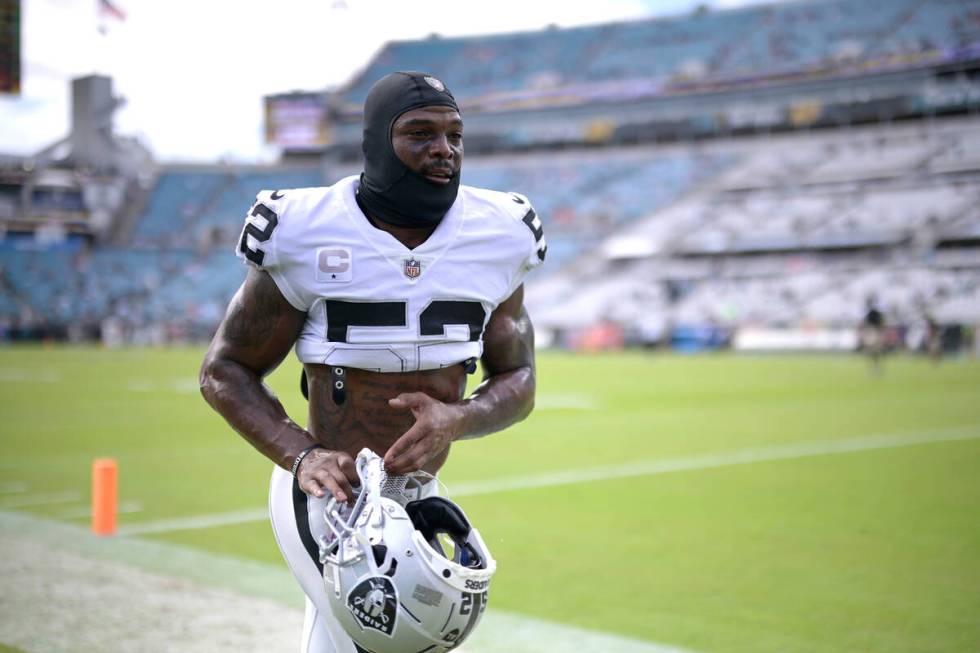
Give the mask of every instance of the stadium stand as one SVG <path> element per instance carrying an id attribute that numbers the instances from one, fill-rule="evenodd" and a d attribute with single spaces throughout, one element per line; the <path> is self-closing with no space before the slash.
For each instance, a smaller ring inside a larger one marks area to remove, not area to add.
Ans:
<path id="1" fill-rule="evenodd" d="M 980 321 L 978 248 L 944 246 L 977 238 L 980 167 L 959 166 L 951 176 L 945 163 L 978 126 L 974 119 L 932 125 L 892 126 L 848 130 L 845 140 L 839 133 L 794 135 L 701 147 L 738 157 L 738 162 L 707 184 L 606 239 L 601 247 L 611 261 L 586 275 L 566 269 L 564 283 L 551 282 L 543 293 L 532 295 L 541 308 L 535 321 L 562 330 L 575 329 L 583 314 L 594 320 L 580 299 L 594 293 L 608 307 L 607 318 L 628 325 L 638 325 L 648 313 L 674 325 L 732 328 L 747 324 L 781 327 L 804 325 L 851 326 L 859 323 L 867 297 L 876 297 L 896 323 L 908 324 L 928 313 L 945 322 L 974 324 Z M 647 291 L 639 303 L 636 292 L 645 285 L 662 288 L 660 292 Z"/>
<path id="2" fill-rule="evenodd" d="M 516 156 L 510 155 L 468 160 L 463 175 L 464 183 L 480 187 L 519 192 L 533 199 L 537 211 L 548 218 L 549 259 L 557 266 L 579 255 L 594 242 L 595 234 L 617 229 L 676 198 L 701 181 L 714 175 L 730 161 L 724 156 L 703 156 L 681 151 L 665 155 L 649 148 L 635 148 Z"/>
<path id="3" fill-rule="evenodd" d="M 93 228 L 90 183 L 69 156 L 43 173 L 69 182 L 46 187 L 21 158 L 0 157 L 0 220 L 8 233 L 0 242 L 0 328 L 11 337 L 95 337 L 114 342 L 157 343 L 208 338 L 245 270 L 231 255 L 245 212 L 259 189 L 282 189 L 327 184 L 359 170 L 359 107 L 373 80 L 393 69 L 427 69 L 444 79 L 464 103 L 468 148 L 463 183 L 525 194 L 532 199 L 548 233 L 548 264 L 528 281 L 527 302 L 542 342 L 560 346 L 670 345 L 683 349 L 737 344 L 739 330 L 853 331 L 870 296 L 879 299 L 890 324 L 903 329 L 933 315 L 951 328 L 980 324 L 980 12 L 970 0 L 834 0 L 790 2 L 684 16 L 525 33 L 390 43 L 345 88 L 325 95 L 336 143 L 319 158 L 289 156 L 276 166 L 176 165 L 145 167 L 136 154 L 103 175 L 100 186 L 124 189 L 107 226 Z M 67 228 L 59 216 L 82 216 L 83 229 Z M 30 197 L 33 222 L 25 220 L 24 197 Z"/>
<path id="4" fill-rule="evenodd" d="M 613 97 L 628 84 L 634 92 L 661 92 L 672 85 L 696 81 L 720 80 L 826 69 L 836 70 L 859 61 L 863 70 L 893 65 L 893 58 L 914 56 L 933 61 L 974 42 L 980 21 L 972 0 L 834 0 L 822 2 L 789 2 L 742 9 L 575 28 L 479 37 L 443 38 L 435 36 L 425 40 L 389 43 L 339 97 L 340 102 L 357 112 L 373 81 L 394 68 L 430 71 L 449 81 L 456 94 L 473 102 L 502 94 L 584 86 L 604 86 Z"/>
<path id="5" fill-rule="evenodd" d="M 166 170 L 160 175 L 144 214 L 136 225 L 131 238 L 133 244 L 139 246 L 187 247 L 197 243 L 212 228 L 226 227 L 230 224 L 239 229 L 238 219 L 258 190 L 265 188 L 299 188 L 322 184 L 322 175 L 316 168 L 288 169 L 255 169 L 197 166 L 193 168 L 181 167 Z"/>

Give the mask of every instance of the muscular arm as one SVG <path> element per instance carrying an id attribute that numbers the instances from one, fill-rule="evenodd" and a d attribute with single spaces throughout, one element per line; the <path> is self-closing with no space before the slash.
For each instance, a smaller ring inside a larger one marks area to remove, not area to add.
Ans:
<path id="1" fill-rule="evenodd" d="M 532 325 L 523 304 L 523 284 L 493 312 L 484 335 L 484 352 L 481 360 L 484 371 L 484 380 L 469 397 L 458 403 L 464 408 L 464 416 L 457 439 L 468 439 L 499 431 L 527 417 L 534 407 L 535 383 L 534 334 Z"/>
<path id="2" fill-rule="evenodd" d="M 292 307 L 285 299 L 267 272 L 250 269 L 247 278 L 234 297 L 204 359 L 200 372 L 200 389 L 205 399 L 236 431 L 273 462 L 289 471 L 298 453 L 316 442 L 312 435 L 290 419 L 276 396 L 263 382 L 263 378 L 280 364 L 296 341 L 306 320 L 306 314 Z M 326 486 L 340 498 L 346 490 L 350 497 L 350 483 L 344 479 L 357 478 L 349 455 L 319 450 L 304 459 L 299 476 L 300 486 L 308 493 L 321 497 Z"/>
<path id="3" fill-rule="evenodd" d="M 501 430 L 525 418 L 533 410 L 535 389 L 534 335 L 532 325 L 523 305 L 524 287 L 520 286 L 509 298 L 499 305 L 491 316 L 484 334 L 484 352 L 481 360 L 484 371 L 484 380 L 469 397 L 451 404 L 444 404 L 420 392 L 402 394 L 388 402 L 394 407 L 409 409 L 415 414 L 416 423 L 392 445 L 385 456 L 385 467 L 393 473 L 406 473 L 420 468 L 454 440 L 475 438 Z"/>
<path id="4" fill-rule="evenodd" d="M 207 353 L 200 371 L 200 389 L 205 399 L 232 427 L 258 450 L 280 466 L 289 469 L 296 454 L 314 442 L 312 437 L 289 418 L 279 400 L 263 382 L 263 378 L 279 365 L 297 339 L 306 317 L 304 313 L 293 308 L 283 297 L 268 273 L 250 268 L 247 278 L 232 300 Z"/>

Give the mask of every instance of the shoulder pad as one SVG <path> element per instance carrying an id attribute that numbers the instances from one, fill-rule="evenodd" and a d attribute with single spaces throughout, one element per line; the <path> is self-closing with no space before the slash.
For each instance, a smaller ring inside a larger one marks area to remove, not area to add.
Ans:
<path id="1" fill-rule="evenodd" d="M 274 240 L 275 231 L 285 210 L 285 192 L 264 190 L 257 194 L 256 199 L 246 214 L 245 223 L 238 242 L 236 255 L 255 267 L 262 269 L 269 269 L 276 266 Z"/>
<path id="2" fill-rule="evenodd" d="M 534 244 L 533 251 L 527 261 L 528 267 L 535 267 L 544 262 L 547 250 L 547 245 L 541 221 L 527 197 L 515 192 L 509 192 L 508 195 L 513 204 L 512 211 L 527 227 L 533 236 Z"/>

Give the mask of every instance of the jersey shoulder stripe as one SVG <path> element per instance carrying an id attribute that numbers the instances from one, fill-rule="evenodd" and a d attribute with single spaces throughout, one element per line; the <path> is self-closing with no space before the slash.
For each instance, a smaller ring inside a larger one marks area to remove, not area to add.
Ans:
<path id="1" fill-rule="evenodd" d="M 528 257 L 525 262 L 526 267 L 536 267 L 545 261 L 547 245 L 541 220 L 528 198 L 520 193 L 512 192 L 502 192 L 463 186 L 476 201 L 492 207 L 495 214 L 502 214 L 517 224 L 523 224 L 519 229 L 524 235 L 520 238 L 529 246 Z"/>
<path id="2" fill-rule="evenodd" d="M 543 226 L 533 207 L 528 202 L 528 208 L 521 221 L 531 230 L 535 243 L 535 253 L 541 263 L 545 260 L 547 249 L 547 245 L 543 230 Z"/>

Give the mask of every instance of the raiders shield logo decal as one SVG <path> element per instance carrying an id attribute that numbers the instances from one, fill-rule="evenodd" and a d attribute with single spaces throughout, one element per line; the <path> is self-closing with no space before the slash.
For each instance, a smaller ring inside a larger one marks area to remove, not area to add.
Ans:
<path id="1" fill-rule="evenodd" d="M 355 618 L 366 628 L 372 628 L 390 636 L 394 628 L 397 614 L 397 595 L 394 587 L 389 578 L 385 577 L 375 577 L 366 579 L 353 588 L 347 598 L 347 606 Z"/>
<path id="2" fill-rule="evenodd" d="M 413 257 L 404 261 L 404 272 L 407 277 L 411 279 L 419 278 L 422 269 L 421 262 Z"/>
<path id="3" fill-rule="evenodd" d="M 438 79 L 434 77 L 430 76 L 424 76 L 423 78 L 426 83 L 436 90 L 442 92 L 446 90 L 444 84 Z"/>

